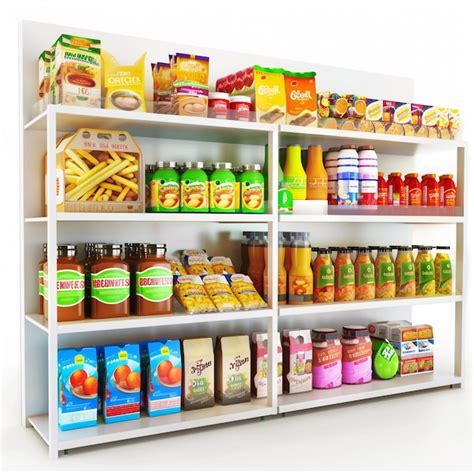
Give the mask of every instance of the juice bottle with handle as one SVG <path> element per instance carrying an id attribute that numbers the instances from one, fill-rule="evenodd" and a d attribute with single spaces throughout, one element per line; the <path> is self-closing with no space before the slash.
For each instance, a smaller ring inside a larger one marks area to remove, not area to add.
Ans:
<path id="1" fill-rule="evenodd" d="M 293 145 L 287 147 L 286 157 L 284 169 L 284 174 L 286 187 L 291 193 L 294 200 L 305 200 L 307 196 L 307 177 L 301 161 L 301 145 Z"/>
<path id="2" fill-rule="evenodd" d="M 306 199 L 311 200 L 328 200 L 328 175 L 323 163 L 323 155 L 321 145 L 316 146 L 310 146 L 308 149 L 308 155 L 306 168 L 307 186 L 307 194 Z"/>
<path id="3" fill-rule="evenodd" d="M 301 232 L 297 232 L 291 247 L 291 253 L 292 263 L 288 280 L 288 303 L 296 305 L 311 304 L 313 301 L 313 274 L 311 266 L 311 246 L 309 240 L 309 233 Z"/>

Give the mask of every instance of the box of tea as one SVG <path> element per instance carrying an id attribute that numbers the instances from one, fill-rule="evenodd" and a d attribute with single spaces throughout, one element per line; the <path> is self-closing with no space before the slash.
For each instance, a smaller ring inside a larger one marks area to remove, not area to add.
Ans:
<path id="1" fill-rule="evenodd" d="M 262 398 L 267 397 L 268 391 L 268 347 L 268 337 L 267 333 L 254 332 L 252 335 L 251 356 L 252 370 L 251 384 L 252 394 L 258 398 Z M 282 395 L 282 376 L 283 372 L 282 351 L 280 333 L 278 333 L 277 338 L 277 394 Z"/>
<path id="2" fill-rule="evenodd" d="M 215 352 L 215 388 L 216 398 L 224 405 L 246 402 L 250 401 L 250 393 L 251 371 L 249 338 L 246 334 L 236 336 L 217 337 Z"/>
<path id="3" fill-rule="evenodd" d="M 283 389 L 285 393 L 298 393 L 312 390 L 312 345 L 310 329 L 295 329 L 291 330 L 287 329 L 283 331 L 283 339 L 282 343 L 283 349 Z"/>

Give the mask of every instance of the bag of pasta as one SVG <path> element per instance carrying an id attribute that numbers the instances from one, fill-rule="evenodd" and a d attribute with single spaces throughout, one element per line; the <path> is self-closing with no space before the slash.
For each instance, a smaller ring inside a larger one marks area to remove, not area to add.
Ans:
<path id="1" fill-rule="evenodd" d="M 171 270 L 173 275 L 183 275 L 187 274 L 187 273 L 179 258 L 178 258 L 174 256 L 171 256 L 167 258 L 171 266 Z"/>
<path id="2" fill-rule="evenodd" d="M 214 271 L 208 257 L 207 253 L 203 250 L 185 250 L 182 254 L 182 258 L 185 267 L 188 274 L 201 275 L 214 274 Z"/>
<path id="3" fill-rule="evenodd" d="M 235 270 L 233 266 L 231 258 L 221 256 L 211 257 L 210 262 L 213 270 L 215 274 L 234 274 Z"/>
<path id="4" fill-rule="evenodd" d="M 233 274 L 226 277 L 229 282 L 232 291 L 245 310 L 252 310 L 266 308 L 267 304 L 258 293 L 255 288 L 252 281 L 249 276 L 241 274 Z"/>
<path id="5" fill-rule="evenodd" d="M 242 306 L 232 291 L 224 275 L 207 275 L 202 277 L 205 289 L 211 300 L 220 312 L 241 310 Z"/>
<path id="6" fill-rule="evenodd" d="M 182 276 L 175 276 L 174 292 L 175 296 L 186 311 L 191 314 L 203 313 L 216 311 L 216 308 L 205 291 L 203 282 L 199 276 L 195 275 L 184 275 Z"/>

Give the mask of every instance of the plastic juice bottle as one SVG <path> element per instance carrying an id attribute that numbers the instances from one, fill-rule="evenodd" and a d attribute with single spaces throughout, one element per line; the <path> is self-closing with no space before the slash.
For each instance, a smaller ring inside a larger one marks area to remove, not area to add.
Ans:
<path id="1" fill-rule="evenodd" d="M 306 172 L 307 182 L 307 194 L 306 199 L 311 200 L 328 200 L 328 175 L 323 163 L 323 155 L 321 145 L 311 146 L 308 149 L 308 159 L 305 172 Z"/>
<path id="2" fill-rule="evenodd" d="M 350 254 L 351 250 L 344 248 L 339 248 L 335 263 L 335 301 L 353 301 L 355 298 L 355 275 L 354 266 L 351 260 Z"/>
<path id="3" fill-rule="evenodd" d="M 292 262 L 291 257 L 291 251 L 292 241 L 293 241 L 295 237 L 295 233 L 289 232 L 284 232 L 283 234 L 284 238 L 284 242 L 283 245 L 285 249 L 284 266 L 286 270 L 287 274 L 289 274 L 291 267 Z"/>
<path id="4" fill-rule="evenodd" d="M 232 170 L 232 163 L 226 162 L 219 162 L 214 164 L 214 169 L 211 175 L 210 182 L 210 213 L 235 213 L 236 206 L 235 199 L 236 178 Z"/>
<path id="5" fill-rule="evenodd" d="M 176 162 L 170 161 L 159 161 L 157 164 L 157 168 L 152 178 L 151 185 L 151 203 L 150 212 L 179 212 L 180 204 L 180 177 L 178 172 L 176 169 Z"/>
<path id="6" fill-rule="evenodd" d="M 443 207 L 452 207 L 456 206 L 456 188 L 455 184 L 453 180 L 453 174 L 446 174 L 441 176 L 440 175 L 439 184 L 440 206 Z"/>
<path id="7" fill-rule="evenodd" d="M 421 206 L 421 187 L 420 183 L 418 179 L 418 173 L 410 173 L 405 176 L 405 193 L 407 197 L 407 206 Z"/>
<path id="8" fill-rule="evenodd" d="M 239 178 L 240 183 L 241 209 L 243 213 L 264 213 L 264 178 L 260 170 L 261 168 L 259 164 L 250 164 L 248 165 L 244 165 L 242 173 Z"/>
<path id="9" fill-rule="evenodd" d="M 299 232 L 295 234 L 295 239 L 292 243 L 291 250 L 291 259 L 292 263 L 288 280 L 288 303 L 296 305 L 311 304 L 313 301 L 313 272 L 311 266 L 311 246 L 309 240 L 309 233 Z"/>
<path id="10" fill-rule="evenodd" d="M 264 277 L 265 263 L 266 237 L 264 232 L 254 232 L 250 237 L 247 247 L 248 251 L 248 258 L 249 262 L 247 272 L 248 275 L 251 279 L 257 292 L 263 297 L 264 293 Z"/>
<path id="11" fill-rule="evenodd" d="M 209 212 L 209 192 L 208 177 L 204 169 L 204 162 L 185 162 L 185 169 L 181 177 L 180 187 L 181 195 L 181 212 L 205 213 Z"/>
<path id="12" fill-rule="evenodd" d="M 396 297 L 412 297 L 416 295 L 416 285 L 415 266 L 411 246 L 401 246 L 399 247 L 393 247 L 398 249 L 397 256 L 395 261 L 396 283 Z"/>
<path id="13" fill-rule="evenodd" d="M 394 298 L 396 293 L 395 266 L 392 257 L 392 250 L 388 247 L 380 247 L 379 246 L 375 263 L 375 272 L 376 280 L 375 297 L 385 299 L 390 298 Z"/>
<path id="14" fill-rule="evenodd" d="M 438 251 L 435 258 L 435 273 L 436 293 L 442 295 L 452 295 L 452 266 L 449 254 L 445 251 L 451 248 L 448 246 L 437 246 Z"/>
<path id="15" fill-rule="evenodd" d="M 319 248 L 317 256 L 313 264 L 314 280 L 314 291 L 313 300 L 317 303 L 326 303 L 334 301 L 334 293 L 335 289 L 334 284 L 334 266 L 330 256 L 330 251 L 326 248 Z"/>
<path id="16" fill-rule="evenodd" d="M 287 147 L 286 158 L 284 169 L 285 184 L 287 189 L 291 192 L 293 200 L 305 200 L 307 196 L 307 179 L 305 171 L 302 165 L 301 156 L 301 145 L 293 145 Z"/>
<path id="17" fill-rule="evenodd" d="M 145 182 L 146 192 L 145 190 L 146 196 L 146 212 L 151 212 L 151 184 L 156 167 L 154 164 L 146 164 L 145 169 Z"/>
<path id="18" fill-rule="evenodd" d="M 288 275 L 285 266 L 285 257 L 286 249 L 284 245 L 285 239 L 284 241 L 283 233 L 279 233 L 278 248 L 278 304 L 286 304 L 287 300 L 287 283 Z"/>
<path id="19" fill-rule="evenodd" d="M 369 248 L 361 247 L 358 250 L 357 256 L 354 263 L 355 271 L 355 279 L 356 283 L 355 292 L 355 296 L 356 300 L 371 300 L 375 298 L 375 267 L 372 261 Z"/>
<path id="20" fill-rule="evenodd" d="M 242 212 L 241 203 L 241 176 L 243 169 L 240 167 L 234 167 L 233 170 L 234 175 L 236 180 L 235 185 L 235 208 L 236 212 Z"/>
<path id="21" fill-rule="evenodd" d="M 422 205 L 429 207 L 438 207 L 440 204 L 439 188 L 438 183 L 436 180 L 436 174 L 427 174 L 422 177 L 421 187 L 422 189 Z"/>
<path id="22" fill-rule="evenodd" d="M 423 296 L 433 296 L 436 294 L 435 273 L 435 267 L 432 255 L 432 246 L 418 246 L 418 251 L 415 263 L 416 287 L 416 294 Z"/>
<path id="23" fill-rule="evenodd" d="M 378 184 L 377 205 L 380 206 L 384 206 L 388 205 L 388 186 L 386 181 L 384 177 L 384 173 L 382 172 L 378 172 Z"/>
<path id="24" fill-rule="evenodd" d="M 389 178 L 387 182 L 388 188 L 388 205 L 397 206 L 406 206 L 406 195 L 405 188 L 401 173 L 397 172 L 393 172 L 395 173 L 390 173 Z"/>

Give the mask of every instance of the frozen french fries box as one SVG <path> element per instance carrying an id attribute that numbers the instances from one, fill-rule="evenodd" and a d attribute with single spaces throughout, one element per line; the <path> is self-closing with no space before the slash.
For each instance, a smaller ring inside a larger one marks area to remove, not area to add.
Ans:
<path id="1" fill-rule="evenodd" d="M 82 128 L 73 135 L 64 139 L 56 147 L 56 200 L 58 212 L 144 212 L 145 200 L 145 184 L 143 154 L 141 148 L 129 133 L 125 131 Z M 44 178 L 47 184 L 47 171 Z M 45 196 L 46 210 L 48 204 Z"/>

